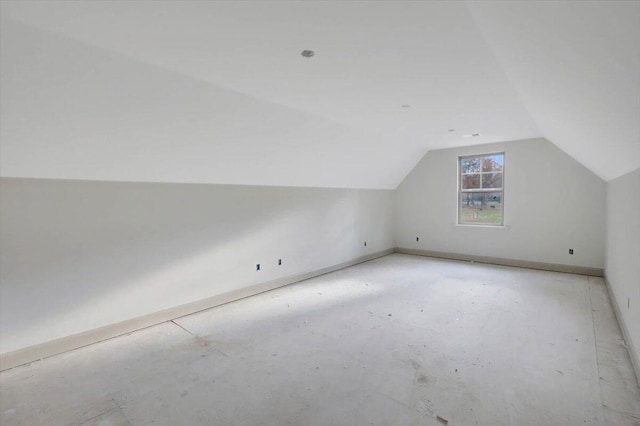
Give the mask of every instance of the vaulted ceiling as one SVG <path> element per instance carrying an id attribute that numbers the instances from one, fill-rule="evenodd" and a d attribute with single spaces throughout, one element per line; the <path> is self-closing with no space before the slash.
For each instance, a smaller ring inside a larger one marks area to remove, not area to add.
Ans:
<path id="1" fill-rule="evenodd" d="M 23 2 L 3 1 L 1 5 L 0 169 L 2 176 L 82 179 L 375 188 L 395 188 L 427 150 L 543 136 L 607 181 L 640 167 L 640 2 L 271 2 L 133 2 Z M 310 59 L 300 55 L 306 48 L 316 52 Z"/>

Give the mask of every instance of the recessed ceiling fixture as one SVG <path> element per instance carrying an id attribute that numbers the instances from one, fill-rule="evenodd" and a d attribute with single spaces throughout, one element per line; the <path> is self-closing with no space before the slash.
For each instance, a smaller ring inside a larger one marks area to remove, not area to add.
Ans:
<path id="1" fill-rule="evenodd" d="M 479 133 L 475 133 L 471 134 L 467 134 L 462 136 L 464 138 L 470 138 L 479 137 L 482 135 Z"/>
<path id="2" fill-rule="evenodd" d="M 316 53 L 312 50 L 303 50 L 301 53 L 302 56 L 308 58 L 310 58 L 314 56 L 315 54 Z"/>
<path id="3" fill-rule="evenodd" d="M 408 104 L 404 104 L 400 106 L 403 108 L 409 108 L 412 106 Z"/>

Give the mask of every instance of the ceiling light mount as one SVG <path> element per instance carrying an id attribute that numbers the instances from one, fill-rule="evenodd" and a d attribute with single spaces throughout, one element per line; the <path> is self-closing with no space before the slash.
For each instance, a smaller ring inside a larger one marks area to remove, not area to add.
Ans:
<path id="1" fill-rule="evenodd" d="M 301 53 L 302 56 L 306 58 L 310 58 L 314 56 L 315 54 L 316 53 L 312 50 L 303 50 Z"/>

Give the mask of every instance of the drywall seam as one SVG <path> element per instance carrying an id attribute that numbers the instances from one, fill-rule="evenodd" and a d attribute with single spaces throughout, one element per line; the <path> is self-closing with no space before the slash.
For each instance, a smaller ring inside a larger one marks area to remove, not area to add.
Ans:
<path id="1" fill-rule="evenodd" d="M 604 277 L 604 270 L 600 268 L 596 268 L 568 265 L 547 263 L 521 260 L 492 257 L 479 256 L 456 253 L 452 253 L 405 248 L 395 247 L 395 253 L 414 255 L 454 260 L 471 261 L 482 263 L 524 268 L 577 274 L 600 277 Z"/>
<path id="2" fill-rule="evenodd" d="M 631 361 L 638 383 L 640 384 L 640 360 L 636 355 L 635 347 L 628 329 L 621 312 L 620 307 L 613 291 L 611 284 L 605 274 L 604 279 L 605 283 L 613 308 L 615 315 L 623 336 L 627 351 L 629 354 Z"/>
<path id="3" fill-rule="evenodd" d="M 387 249 L 378 252 L 356 258 L 349 261 L 309 272 L 277 279 L 200 300 L 164 310 L 106 326 L 35 345 L 0 355 L 0 371 L 2 371 L 58 354 L 76 349 L 155 325 L 218 306 L 312 278 L 394 253 L 394 249 Z"/>

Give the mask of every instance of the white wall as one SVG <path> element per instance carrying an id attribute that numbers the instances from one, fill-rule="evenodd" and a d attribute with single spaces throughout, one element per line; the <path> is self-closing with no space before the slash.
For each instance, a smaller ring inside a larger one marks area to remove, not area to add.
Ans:
<path id="1" fill-rule="evenodd" d="M 636 371 L 640 372 L 638 362 L 640 358 L 640 168 L 607 183 L 607 204 L 606 227 L 607 231 L 606 246 L 606 260 L 605 273 L 619 308 L 621 316 L 619 320 L 623 322 L 629 334 L 630 345 L 635 354 Z"/>
<path id="2" fill-rule="evenodd" d="M 153 183 L 128 183 L 2 178 L 0 182 L 2 205 L 0 212 L 0 336 L 3 353 L 100 327 L 281 277 L 313 271 L 393 247 L 392 210 L 393 192 L 386 190 L 362 190 Z M 256 272 L 256 263 L 261 263 L 262 271 Z M 284 265 L 276 266 L 280 257 Z"/>
<path id="3" fill-rule="evenodd" d="M 396 244 L 400 247 L 463 254 L 598 268 L 604 267 L 605 182 L 543 138 L 520 141 L 434 151 L 429 151 L 396 190 Z M 457 226 L 457 164 L 459 156 L 505 151 L 504 227 Z M 569 255 L 569 248 L 574 248 L 574 255 Z"/>

